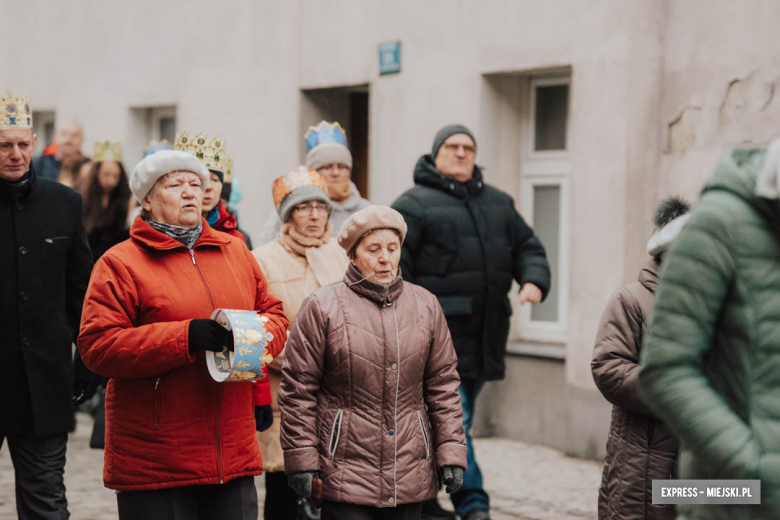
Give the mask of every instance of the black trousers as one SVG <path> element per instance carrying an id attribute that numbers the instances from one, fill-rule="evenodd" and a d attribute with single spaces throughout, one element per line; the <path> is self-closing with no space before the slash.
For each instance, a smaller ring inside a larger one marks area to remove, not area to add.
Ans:
<path id="1" fill-rule="evenodd" d="M 66 520 L 70 517 L 63 478 L 66 458 L 67 432 L 47 437 L 21 436 L 8 436 L 7 440 L 15 475 L 15 489 L 18 519 L 23 520 Z M 7 437 L 0 436 L 0 448 Z"/>
<path id="2" fill-rule="evenodd" d="M 144 491 L 122 491 L 117 494 L 119 520 L 257 520 L 258 514 L 257 495 L 253 476 L 236 478 L 222 485 L 203 485 Z"/>
<path id="3" fill-rule="evenodd" d="M 264 520 L 295 520 L 297 513 L 297 497 L 295 492 L 289 485 L 285 474 L 282 470 L 281 472 L 269 472 L 265 473 L 265 483 L 266 491 L 263 514 Z"/>
<path id="4" fill-rule="evenodd" d="M 417 503 L 401 505 L 393 508 L 379 508 L 339 502 L 332 502 L 324 501 L 322 507 L 322 520 L 419 520 L 421 515 L 422 503 Z"/>

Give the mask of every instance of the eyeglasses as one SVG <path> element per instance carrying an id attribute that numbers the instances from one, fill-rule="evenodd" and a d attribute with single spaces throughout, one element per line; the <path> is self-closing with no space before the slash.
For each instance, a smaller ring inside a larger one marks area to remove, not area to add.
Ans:
<path id="1" fill-rule="evenodd" d="M 305 213 L 311 215 L 315 210 L 319 213 L 327 213 L 329 209 L 328 205 L 318 203 L 316 204 L 300 204 L 295 206 L 294 209 L 296 212 Z"/>
<path id="2" fill-rule="evenodd" d="M 475 154 L 476 150 L 473 146 L 465 144 L 456 144 L 444 143 L 444 147 L 447 152 L 452 153 L 457 153 L 461 147 L 466 155 L 471 155 Z"/>

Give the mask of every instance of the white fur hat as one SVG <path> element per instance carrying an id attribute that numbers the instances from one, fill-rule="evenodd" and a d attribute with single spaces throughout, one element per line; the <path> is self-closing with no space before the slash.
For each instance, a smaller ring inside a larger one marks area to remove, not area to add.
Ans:
<path id="1" fill-rule="evenodd" d="M 159 179 L 169 173 L 177 171 L 188 171 L 196 174 L 201 178 L 204 191 L 209 183 L 210 173 L 194 155 L 186 152 L 174 150 L 161 150 L 144 158 L 134 169 L 129 180 L 130 189 L 138 200 L 142 202 L 144 197 L 149 193 Z"/>

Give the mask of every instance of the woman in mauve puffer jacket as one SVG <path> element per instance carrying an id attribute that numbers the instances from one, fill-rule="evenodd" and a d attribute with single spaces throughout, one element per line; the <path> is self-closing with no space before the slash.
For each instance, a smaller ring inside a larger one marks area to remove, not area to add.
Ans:
<path id="1" fill-rule="evenodd" d="M 304 301 L 288 341 L 279 399 L 282 416 L 282 445 L 289 482 L 304 499 L 311 491 L 312 477 L 320 476 L 323 490 L 323 519 L 338 518 L 419 518 L 422 502 L 437 495 L 440 479 L 451 493 L 460 487 L 467 460 L 458 387 L 457 360 L 443 313 L 436 297 L 423 288 L 403 281 L 398 265 L 406 225 L 398 211 L 374 205 L 353 215 L 344 225 L 337 239 L 352 260 L 343 281 L 319 289 Z"/>
<path id="2" fill-rule="evenodd" d="M 687 218 L 688 204 L 681 199 L 671 198 L 661 204 L 656 213 L 655 224 L 658 231 L 649 242 L 648 249 L 651 258 L 639 274 L 638 280 L 623 287 L 612 296 L 601 318 L 593 354 L 592 373 L 595 383 L 606 399 L 614 405 L 598 502 L 598 520 L 672 520 L 676 517 L 674 505 L 652 504 L 652 481 L 673 479 L 678 447 L 677 441 L 663 423 L 638 397 L 639 356 L 644 333 L 653 311 L 654 297 L 660 274 L 660 266 L 663 256 L 681 230 Z"/>

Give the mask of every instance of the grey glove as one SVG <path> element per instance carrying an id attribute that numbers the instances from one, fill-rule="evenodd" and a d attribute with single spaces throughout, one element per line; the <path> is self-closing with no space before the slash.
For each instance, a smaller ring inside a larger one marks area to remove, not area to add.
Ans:
<path id="1" fill-rule="evenodd" d="M 450 494 L 455 493 L 461 489 L 463 482 L 464 469 L 458 466 L 447 465 L 442 467 L 441 476 L 441 484 L 446 486 L 446 492 Z"/>
<path id="2" fill-rule="evenodd" d="M 312 482 L 317 473 L 313 471 L 307 471 L 305 472 L 294 473 L 287 476 L 289 486 L 294 490 L 300 501 L 308 501 L 312 499 Z"/>

